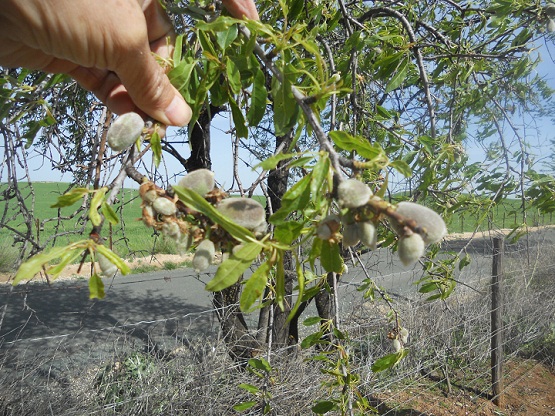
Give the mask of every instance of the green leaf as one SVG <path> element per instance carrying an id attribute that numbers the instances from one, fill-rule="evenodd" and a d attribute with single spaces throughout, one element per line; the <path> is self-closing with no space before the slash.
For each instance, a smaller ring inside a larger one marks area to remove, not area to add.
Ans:
<path id="1" fill-rule="evenodd" d="M 306 326 L 311 326 L 317 324 L 318 324 L 321 322 L 321 318 L 316 316 L 317 317 L 311 317 L 307 318 L 303 321 L 303 325 Z"/>
<path id="2" fill-rule="evenodd" d="M 294 153 L 279 153 L 272 156 L 261 162 L 253 168 L 257 168 L 260 167 L 265 170 L 271 170 L 276 168 L 280 161 L 290 159 L 296 156 L 298 154 Z"/>
<path id="3" fill-rule="evenodd" d="M 275 300 L 279 307 L 280 307 L 281 311 L 285 310 L 284 304 L 285 294 L 285 273 L 283 253 L 284 252 L 278 251 L 278 260 L 276 265 L 275 288 Z"/>
<path id="4" fill-rule="evenodd" d="M 113 264 L 118 268 L 123 275 L 128 275 L 131 271 L 128 265 L 116 254 L 107 247 L 100 244 L 98 244 L 95 248 L 96 251 L 103 255 Z"/>
<path id="5" fill-rule="evenodd" d="M 57 198 L 57 202 L 50 207 L 53 208 L 60 208 L 70 206 L 76 202 L 83 198 L 83 196 L 89 193 L 89 190 L 86 188 L 75 188 Z"/>
<path id="6" fill-rule="evenodd" d="M 183 188 L 178 186 L 174 186 L 173 189 L 183 203 L 187 206 L 205 215 L 213 222 L 224 228 L 231 236 L 239 241 L 245 242 L 254 240 L 254 236 L 252 232 L 241 226 L 236 224 L 232 221 L 220 213 L 209 203 L 201 196 L 193 190 Z"/>
<path id="7" fill-rule="evenodd" d="M 389 163 L 389 166 L 395 169 L 404 176 L 408 178 L 412 176 L 412 170 L 408 164 L 404 160 L 398 159 Z"/>
<path id="8" fill-rule="evenodd" d="M 55 247 L 47 251 L 35 255 L 21 264 L 14 278 L 13 284 L 14 286 L 23 280 L 28 280 L 32 278 L 43 269 L 43 267 L 55 259 L 62 257 L 68 250 L 72 250 L 77 247 L 85 248 L 88 240 L 83 240 L 67 246 L 61 247 Z"/>
<path id="9" fill-rule="evenodd" d="M 359 136 L 355 136 L 343 131 L 333 131 L 329 133 L 329 135 L 335 145 L 344 150 L 351 151 L 356 151 L 361 156 L 369 160 L 387 160 L 385 153 L 381 147 L 372 145 L 368 140 Z"/>
<path id="10" fill-rule="evenodd" d="M 430 282 L 422 285 L 418 290 L 418 292 L 423 294 L 432 292 L 438 289 L 438 285 L 437 282 L 433 281 L 435 282 Z"/>
<path id="11" fill-rule="evenodd" d="M 322 243 L 320 260 L 322 265 L 327 272 L 341 273 L 344 268 L 344 263 L 342 257 L 341 257 L 338 243 L 330 242 L 326 240 L 323 240 Z"/>
<path id="12" fill-rule="evenodd" d="M 290 168 L 299 167 L 304 167 L 314 160 L 314 156 L 303 156 L 305 157 L 300 157 L 292 160 L 287 166 L 290 170 Z"/>
<path id="13" fill-rule="evenodd" d="M 257 404 L 257 402 L 255 401 L 247 401 L 240 403 L 233 406 L 233 408 L 235 411 L 239 411 L 239 412 L 247 410 L 251 408 Z"/>
<path id="14" fill-rule="evenodd" d="M 274 108 L 274 122 L 275 134 L 278 136 L 282 136 L 288 133 L 292 129 L 296 122 L 299 114 L 299 108 L 291 91 L 291 83 L 286 79 L 281 83 L 274 77 L 272 80 L 272 93 Z"/>
<path id="15" fill-rule="evenodd" d="M 304 349 L 308 348 L 316 344 L 321 343 L 323 342 L 322 337 L 323 337 L 323 333 L 322 331 L 318 331 L 318 332 L 309 335 L 309 336 L 305 337 L 301 343 L 301 348 Z"/>
<path id="16" fill-rule="evenodd" d="M 231 90 L 234 94 L 239 94 L 242 88 L 240 71 L 239 70 L 233 59 L 229 58 L 225 62 L 227 79 Z"/>
<path id="17" fill-rule="evenodd" d="M 29 149 L 32 145 L 36 136 L 41 128 L 42 127 L 39 121 L 33 120 L 32 120 L 24 124 L 26 125 L 25 126 L 26 130 L 22 137 L 27 140 L 26 141 L 25 149 Z"/>
<path id="18" fill-rule="evenodd" d="M 95 273 L 89 278 L 89 298 L 92 299 L 102 299 L 105 297 L 104 284 L 101 278 Z"/>
<path id="19" fill-rule="evenodd" d="M 263 247 L 257 243 L 253 242 L 245 244 L 242 248 L 232 255 L 220 265 L 213 279 L 204 287 L 209 291 L 220 291 L 236 283 L 244 272 L 245 272 L 260 253 Z"/>
<path id="20" fill-rule="evenodd" d="M 184 93 L 187 89 L 190 83 L 192 73 L 198 63 L 198 61 L 188 57 L 178 63 L 173 69 L 168 72 L 168 77 L 173 86 L 185 96 Z"/>
<path id="21" fill-rule="evenodd" d="M 392 114 L 385 108 L 381 106 L 377 105 L 376 108 L 376 113 L 381 117 L 385 119 L 389 119 L 393 118 Z"/>
<path id="22" fill-rule="evenodd" d="M 177 65 L 181 62 L 183 47 L 183 40 L 184 36 L 185 35 L 181 34 L 177 36 L 174 43 L 173 58 L 174 67 Z"/>
<path id="23" fill-rule="evenodd" d="M 113 225 L 115 225 L 119 223 L 119 219 L 118 219 L 117 215 L 111 206 L 105 202 L 103 202 L 101 206 L 101 209 L 102 213 L 107 220 Z"/>
<path id="24" fill-rule="evenodd" d="M 375 361 L 371 368 L 373 372 L 379 372 L 393 367 L 399 363 L 408 353 L 408 349 L 404 349 L 399 352 L 387 355 Z"/>
<path id="25" fill-rule="evenodd" d="M 231 26 L 235 24 L 239 23 L 239 20 L 226 16 L 219 16 L 218 18 L 213 20 L 209 22 L 201 21 L 196 22 L 196 26 L 203 31 L 214 32 L 219 32 L 227 30 Z"/>
<path id="26" fill-rule="evenodd" d="M 312 172 L 312 178 L 310 186 L 310 190 L 313 198 L 320 198 L 322 194 L 327 192 L 327 189 L 321 190 L 323 185 L 329 177 L 330 169 L 330 161 L 327 153 L 320 156 L 318 161 L 314 166 Z"/>
<path id="27" fill-rule="evenodd" d="M 465 255 L 466 256 L 462 258 L 459 263 L 459 270 L 461 270 L 465 267 L 469 265 L 471 263 L 471 259 L 467 252 Z"/>
<path id="28" fill-rule="evenodd" d="M 271 373 L 271 367 L 267 360 L 263 358 L 254 358 L 248 360 L 248 365 L 253 368 L 259 370 L 261 370 L 267 373 Z"/>
<path id="29" fill-rule="evenodd" d="M 310 199 L 310 186 L 312 174 L 310 173 L 304 177 L 294 185 L 282 196 L 282 207 L 270 217 L 269 221 L 277 225 L 285 220 L 289 214 L 295 211 L 305 209 Z"/>
<path id="30" fill-rule="evenodd" d="M 243 383 L 242 383 L 238 385 L 238 387 L 248 392 L 253 394 L 257 394 L 260 390 L 259 388 L 251 384 Z"/>
<path id="31" fill-rule="evenodd" d="M 268 95 L 266 88 L 266 81 L 264 73 L 258 66 L 255 71 L 254 79 L 252 87 L 250 106 L 247 112 L 247 119 L 250 126 L 257 126 L 262 119 L 266 111 Z"/>
<path id="32" fill-rule="evenodd" d="M 69 249 L 62 255 L 58 264 L 48 269 L 48 273 L 49 273 L 52 280 L 55 280 L 67 266 L 73 263 L 79 256 L 83 254 L 83 247 L 77 247 L 74 249 Z"/>
<path id="33" fill-rule="evenodd" d="M 153 160 L 155 167 L 158 167 L 162 159 L 162 155 L 161 138 L 158 132 L 158 131 L 155 130 L 152 134 L 150 139 L 150 143 L 153 156 Z"/>
<path id="34" fill-rule="evenodd" d="M 238 138 L 248 138 L 248 129 L 245 123 L 244 117 L 240 109 L 235 101 L 230 97 L 229 102 L 232 112 L 232 116 L 235 128 L 235 132 Z"/>
<path id="35" fill-rule="evenodd" d="M 227 30 L 220 31 L 216 33 L 216 41 L 221 50 L 225 51 L 234 41 L 238 35 L 238 29 L 237 24 L 233 24 L 227 28 Z"/>
<path id="36" fill-rule="evenodd" d="M 240 299 L 240 309 L 245 312 L 249 311 L 254 303 L 263 295 L 267 284 L 271 266 L 267 261 L 259 266 L 245 284 Z"/>
<path id="37" fill-rule="evenodd" d="M 98 210 L 103 202 L 104 197 L 109 188 L 103 187 L 94 192 L 91 202 L 89 212 L 89 218 L 91 222 L 94 226 L 98 226 L 102 223 L 102 219 L 98 211 Z"/>
<path id="38" fill-rule="evenodd" d="M 278 224 L 275 228 L 274 231 L 274 238 L 281 243 L 289 245 L 296 239 L 300 236 L 301 232 L 304 227 L 304 224 L 296 221 L 289 221 Z"/>
<path id="39" fill-rule="evenodd" d="M 334 409 L 335 405 L 335 403 L 331 401 L 319 401 L 312 407 L 311 411 L 317 414 L 324 414 Z"/>
<path id="40" fill-rule="evenodd" d="M 286 321 L 286 322 L 290 322 L 294 317 L 296 315 L 297 311 L 302 303 L 303 303 L 303 299 L 305 290 L 305 277 L 302 265 L 297 259 L 296 268 L 298 288 L 297 298 L 295 304 L 291 310 Z"/>
<path id="41" fill-rule="evenodd" d="M 385 93 L 388 93 L 398 88 L 402 84 L 406 77 L 408 72 L 409 62 L 409 58 L 404 58 L 399 64 L 396 71 L 395 75 L 391 78 L 386 88 Z"/>

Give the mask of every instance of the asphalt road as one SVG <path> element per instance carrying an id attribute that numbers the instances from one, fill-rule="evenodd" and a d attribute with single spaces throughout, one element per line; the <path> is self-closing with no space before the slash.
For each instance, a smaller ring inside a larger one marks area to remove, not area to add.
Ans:
<path id="1" fill-rule="evenodd" d="M 118 276 L 113 279 L 105 279 L 106 297 L 102 300 L 89 300 L 87 280 L 60 281 L 52 284 L 31 283 L 12 287 L 8 285 L 0 286 L 0 347 L 41 338 L 71 337 L 78 333 L 80 337 L 86 337 L 87 332 L 126 330 L 135 326 L 175 321 L 188 321 L 190 331 L 213 331 L 217 325 L 210 294 L 203 288 L 216 270 L 214 265 L 204 273 L 198 274 L 191 269 L 165 270 L 138 275 Z M 414 284 L 422 275 L 420 267 L 404 268 L 389 250 L 378 250 L 364 255 L 363 260 L 366 269 L 379 285 L 399 296 L 411 296 L 416 290 Z M 472 255 L 472 263 L 464 272 L 462 279 L 474 277 L 480 273 L 487 277 L 491 262 L 491 241 L 487 238 L 475 240 L 466 250 Z M 359 265 L 354 266 L 349 261 L 350 272 L 342 278 L 344 293 L 356 292 L 354 288 L 367 276 Z M 457 240 L 444 244 L 445 251 L 460 251 L 467 242 Z M 537 237 L 531 244 L 538 244 Z M 511 251 L 513 246 L 508 246 L 506 250 Z"/>
<path id="2" fill-rule="evenodd" d="M 21 361 L 22 354 L 33 360 L 41 360 L 41 351 L 55 351 L 59 356 L 59 366 L 68 366 L 64 359 L 72 356 L 77 351 L 86 351 L 87 360 L 112 354 L 122 345 L 132 348 L 150 345 L 154 337 L 158 345 L 186 342 L 210 335 L 217 336 L 219 327 L 211 300 L 211 294 L 203 288 L 215 271 L 215 266 L 199 276 L 190 268 L 119 277 L 106 280 L 106 299 L 89 301 L 87 280 L 79 280 L 55 282 L 51 285 L 31 283 L 14 287 L 7 285 L 0 286 L 0 358 L 4 363 L 4 369 L 11 367 L 15 371 L 19 371 L 9 357 L 18 356 Z M 423 276 L 420 267 L 406 269 L 389 250 L 378 250 L 362 256 L 368 274 L 395 296 L 419 300 L 415 282 Z M 463 240 L 444 243 L 444 251 L 458 251 L 464 248 L 472 255 L 472 263 L 456 276 L 460 280 L 475 285 L 488 285 L 491 271 L 491 240 L 487 237 L 475 240 L 469 247 Z M 355 290 L 366 275 L 361 266 L 349 264 L 350 270 L 341 280 L 341 307 L 345 310 L 361 303 L 361 293 Z M 517 245 L 506 245 L 507 254 L 523 252 L 526 247 L 555 243 L 555 233 L 551 232 L 532 235 L 528 241 L 522 239 Z M 308 317 L 314 315 L 314 311 L 307 310 Z M 52 357 L 45 361 L 52 367 Z"/>

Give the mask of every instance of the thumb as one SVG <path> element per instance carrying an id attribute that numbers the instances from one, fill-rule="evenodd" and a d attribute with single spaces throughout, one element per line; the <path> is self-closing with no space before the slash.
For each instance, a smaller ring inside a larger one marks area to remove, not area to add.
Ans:
<path id="1" fill-rule="evenodd" d="M 112 69 L 118 77 L 132 100 L 137 107 L 156 120 L 168 125 L 181 126 L 188 124 L 192 115 L 191 109 L 177 90 L 171 84 L 163 69 L 156 61 L 146 44 L 144 48 L 140 53 L 135 50 L 131 53 L 126 54 L 125 58 L 119 60 L 119 65 Z"/>

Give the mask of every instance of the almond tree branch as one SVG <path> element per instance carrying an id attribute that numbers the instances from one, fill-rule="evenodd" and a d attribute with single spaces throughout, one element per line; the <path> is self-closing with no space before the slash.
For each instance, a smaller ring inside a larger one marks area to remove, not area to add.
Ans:
<path id="1" fill-rule="evenodd" d="M 410 23 L 404 15 L 393 9 L 386 7 L 376 7 L 363 14 L 359 19 L 360 23 L 375 17 L 386 16 L 392 17 L 400 21 L 405 30 L 407 31 L 410 41 L 413 45 L 412 49 L 415 57 L 426 99 L 428 110 L 430 117 L 430 134 L 433 139 L 436 135 L 436 129 L 435 112 L 431 95 L 430 85 L 424 63 L 423 57 L 419 47 L 415 33 Z"/>
<path id="2" fill-rule="evenodd" d="M 307 101 L 307 97 L 292 84 L 291 91 L 297 103 L 305 115 L 308 123 L 311 127 L 320 146 L 320 150 L 327 152 L 329 155 L 331 163 L 335 171 L 335 175 L 339 181 L 342 179 L 341 174 L 341 166 L 348 167 L 354 169 L 355 167 L 353 161 L 341 157 L 335 150 L 332 142 L 321 126 L 317 117 Z M 266 54 L 258 42 L 255 42 L 254 52 L 259 59 L 263 62 L 266 67 L 279 82 L 283 83 L 283 75 L 279 69 L 274 65 L 272 61 Z M 241 34 L 247 39 L 250 39 L 251 35 L 250 31 L 242 25 L 239 29 Z"/>

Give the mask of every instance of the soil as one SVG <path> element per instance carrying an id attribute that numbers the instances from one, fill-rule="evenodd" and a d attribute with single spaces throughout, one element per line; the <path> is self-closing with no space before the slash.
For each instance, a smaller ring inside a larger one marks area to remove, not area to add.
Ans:
<path id="1" fill-rule="evenodd" d="M 428 388 L 424 385 L 410 389 L 396 390 L 389 396 L 383 395 L 376 398 L 378 404 L 373 404 L 379 409 L 380 413 L 395 416 L 465 416 L 469 415 L 488 416 L 555 416 L 555 376 L 553 369 L 535 360 L 524 359 L 507 361 L 504 365 L 504 393 L 501 397 L 500 406 L 495 405 L 490 397 L 486 397 L 473 391 L 452 387 L 451 393 L 447 393 L 447 385 L 444 392 L 436 383 L 429 382 L 436 388 Z"/>

